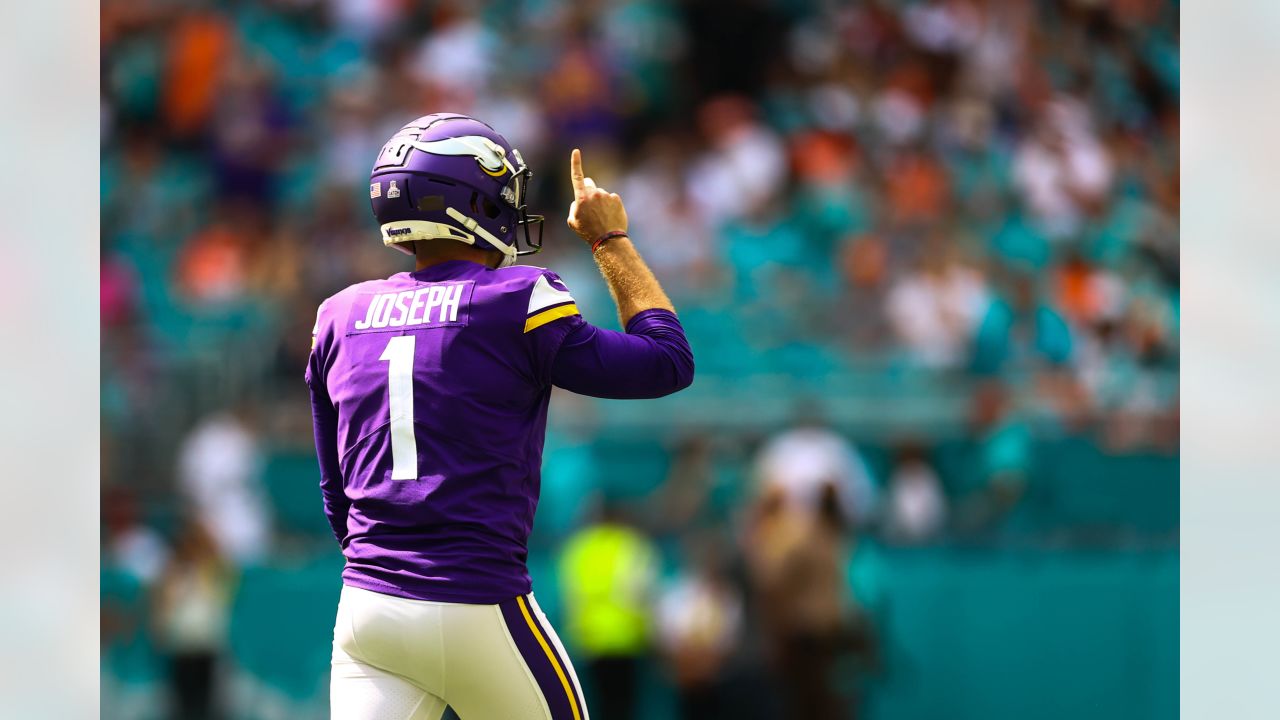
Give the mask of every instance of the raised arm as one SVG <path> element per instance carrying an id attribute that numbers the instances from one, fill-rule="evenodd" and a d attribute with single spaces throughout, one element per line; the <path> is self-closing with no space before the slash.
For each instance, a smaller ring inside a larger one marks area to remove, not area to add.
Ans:
<path id="1" fill-rule="evenodd" d="M 624 334 L 581 324 L 561 343 L 552 368 L 551 379 L 555 385 L 581 394 L 613 398 L 654 398 L 686 388 L 694 378 L 694 357 L 669 299 L 627 236 L 628 221 L 621 197 L 597 187 L 583 172 L 580 152 L 576 148 L 571 154 L 571 179 L 575 198 L 569 210 L 568 225 L 592 247 L 594 257 L 614 299 Z"/>
<path id="2" fill-rule="evenodd" d="M 673 305 L 627 235 L 628 221 L 626 210 L 620 196 L 597 187 L 592 179 L 584 175 L 580 150 L 574 149 L 571 155 L 571 180 L 575 198 L 569 209 L 568 225 L 589 245 L 599 242 L 593 249 L 593 256 L 607 284 L 618 311 L 620 324 L 624 329 L 636 314 L 647 309 L 662 309 L 674 313 Z M 606 236 L 621 233 L 613 237 Z"/>

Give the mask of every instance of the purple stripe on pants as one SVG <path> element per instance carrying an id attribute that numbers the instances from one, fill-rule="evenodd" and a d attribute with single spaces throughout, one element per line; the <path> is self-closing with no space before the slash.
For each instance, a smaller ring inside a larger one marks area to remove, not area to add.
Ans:
<path id="1" fill-rule="evenodd" d="M 506 626 L 548 705 L 553 720 L 575 720 L 572 703 L 577 703 L 577 691 L 564 659 L 560 657 L 549 636 L 539 622 L 531 603 L 524 599 L 529 615 L 527 621 L 520 604 L 521 598 L 514 598 L 499 604 Z M 542 638 L 551 653 L 549 658 L 533 629 L 542 634 Z M 568 684 L 568 692 L 551 659 L 560 664 L 560 671 Z M 586 720 L 579 707 L 578 720 Z M 534 628 L 530 628 L 530 621 L 534 623 Z M 575 698 L 570 699 L 571 692 Z"/>

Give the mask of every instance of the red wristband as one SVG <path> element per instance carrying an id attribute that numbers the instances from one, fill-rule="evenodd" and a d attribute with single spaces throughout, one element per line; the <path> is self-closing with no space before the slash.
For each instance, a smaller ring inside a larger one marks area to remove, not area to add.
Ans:
<path id="1" fill-rule="evenodd" d="M 605 241 L 617 237 L 629 237 L 629 232 L 622 230 L 617 230 L 604 233 L 591 244 L 591 251 L 594 253 L 600 248 Z"/>

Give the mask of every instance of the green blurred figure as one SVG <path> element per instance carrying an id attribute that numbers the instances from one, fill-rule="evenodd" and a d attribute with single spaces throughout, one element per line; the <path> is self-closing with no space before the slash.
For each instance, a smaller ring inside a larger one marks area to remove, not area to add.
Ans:
<path id="1" fill-rule="evenodd" d="M 586 667 L 595 696 L 590 704 L 601 720 L 629 720 L 635 716 L 642 661 L 651 648 L 652 606 L 658 559 L 657 550 L 647 537 L 623 521 L 615 505 L 605 502 L 598 521 L 581 529 L 568 539 L 560 561 L 559 576 L 565 607 L 568 635 L 578 652 L 587 658 Z"/>

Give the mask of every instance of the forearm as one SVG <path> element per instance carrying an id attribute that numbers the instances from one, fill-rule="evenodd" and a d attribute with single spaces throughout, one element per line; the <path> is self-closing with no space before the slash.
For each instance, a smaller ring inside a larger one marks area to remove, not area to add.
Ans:
<path id="1" fill-rule="evenodd" d="M 649 309 L 663 309 L 675 313 L 672 303 L 647 265 L 628 237 L 617 237 L 607 240 L 593 255 L 595 260 L 605 280 L 617 308 L 620 325 L 625 328 L 636 314 Z"/>
<path id="2" fill-rule="evenodd" d="M 662 397 L 690 386 L 694 375 L 693 355 L 678 319 L 666 308 L 650 308 L 636 314 L 627 324 L 625 334 L 584 324 L 565 338 L 558 351 L 551 374 L 553 384 L 576 393 L 597 397 L 625 399 Z"/>
<path id="3" fill-rule="evenodd" d="M 620 323 L 625 328 L 634 316 L 645 310 L 660 309 L 674 313 L 673 305 L 625 233 L 628 228 L 627 213 L 620 197 L 598 187 L 583 171 L 580 151 L 576 149 L 571 154 L 571 179 L 574 191 L 574 200 L 570 207 L 567 224 L 584 242 L 593 247 L 593 255 L 605 279 L 618 310 Z M 600 238 L 607 238 L 597 247 Z"/>

